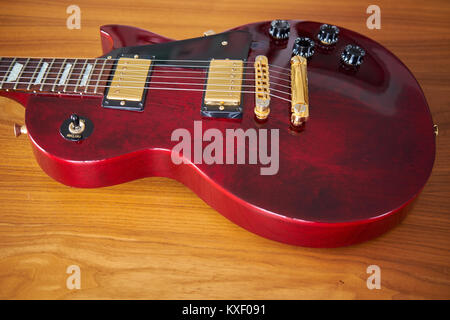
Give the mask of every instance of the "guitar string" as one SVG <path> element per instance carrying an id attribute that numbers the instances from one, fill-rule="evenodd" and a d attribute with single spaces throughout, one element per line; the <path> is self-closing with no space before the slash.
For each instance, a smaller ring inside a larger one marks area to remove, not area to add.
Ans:
<path id="1" fill-rule="evenodd" d="M 152 78 L 155 77 L 170 79 L 171 78 L 184 79 L 182 78 L 191 79 L 189 78 L 196 79 L 203 79 L 198 77 L 178 77 L 160 76 L 152 74 Z M 180 72 L 185 72 L 204 73 L 201 71 L 193 71 L 171 70 L 153 70 L 152 73 L 161 72 L 163 73 L 168 71 L 175 72 L 179 71 Z M 23 78 L 32 80 L 31 79 L 35 77 L 26 78 L 21 76 L 25 73 L 32 73 L 34 77 L 36 70 L 30 71 L 23 70 L 19 80 Z M 60 74 L 61 70 L 57 72 L 46 72 L 47 77 L 45 81 L 50 80 L 57 80 L 57 78 L 48 78 L 48 74 L 57 74 L 57 76 Z M 116 69 L 105 69 L 103 68 L 101 72 L 99 72 L 98 76 L 103 76 L 103 72 L 115 70 Z M 278 77 L 272 75 L 270 78 L 290 82 L 290 80 L 285 79 Z M 128 68 L 129 67 L 133 66 L 135 69 L 140 67 L 143 68 L 140 64 L 127 64 Z M 279 85 L 288 88 L 290 87 L 282 84 L 277 84 L 273 82 L 269 81 L 271 85 Z M 80 68 L 72 68 L 71 73 L 78 69 L 85 70 L 85 65 Z M 154 65 L 157 66 L 162 66 L 169 67 L 167 66 L 176 67 L 180 67 L 180 65 Z M 190 60 L 188 61 L 203 62 L 210 62 L 203 60 L 204 61 L 199 60 Z M 271 89 L 280 92 L 287 94 L 291 94 L 286 92 L 275 89 Z M 91 74 L 90 79 L 95 75 L 95 68 Z M 219 73 L 217 70 L 211 73 L 224 74 L 229 74 L 227 73 Z M 214 78 L 220 80 L 228 80 L 225 78 Z M 97 59 L 100 60 L 105 60 L 105 62 L 113 59 Z M 177 60 L 161 60 L 159 61 L 177 61 Z M 233 67 L 222 67 L 222 69 L 231 68 L 235 68 Z M 210 67 L 208 66 L 200 66 L 203 68 Z M 252 73 L 242 73 L 245 74 L 255 74 L 254 72 Z M 86 64 L 89 59 L 86 59 L 85 64 Z M 61 63 L 60 70 L 62 67 L 63 63 Z M 188 66 L 191 67 L 200 67 L 198 66 Z M 118 63 L 116 67 L 122 64 Z M 40 61 L 36 67 L 42 62 Z M 134 70 L 135 73 L 139 71 Z M 178 60 L 179 62 L 184 60 Z M 278 72 L 284 75 L 284 73 Z M 250 80 L 249 78 L 244 80 Z M 257 81 L 254 78 L 253 81 Z M 145 67 L 146 69 L 149 67 Z M 4 77 L 6 77 L 6 73 L 5 75 Z M 80 78 L 78 82 L 82 80 L 80 80 Z M 1 60 L 0 63 L 1 65 Z M 251 68 L 253 67 L 248 67 Z M 207 78 L 202 78 L 205 79 Z"/>
<path id="2" fill-rule="evenodd" d="M 121 66 L 134 67 L 129 69 L 137 71 L 144 70 L 148 70 L 149 67 L 138 64 L 118 64 L 113 67 L 115 68 L 110 68 L 105 66 L 104 71 L 111 71 L 116 70 L 116 67 Z M 175 65 L 154 64 L 150 67 L 158 66 L 156 67 L 165 67 L 172 68 L 181 67 L 179 68 L 185 67 L 189 67 L 193 69 L 209 69 L 209 66 L 197 66 L 187 65 L 183 66 Z M 189 70 L 154 70 L 152 71 L 167 72 L 203 72 L 205 71 Z M 281 72 L 274 70 L 269 70 L 269 73 L 273 73 L 272 72 L 286 76 L 288 76 L 291 74 Z M 241 68 L 243 67 L 234 67 L 217 67 L 215 68 L 223 70 Z M 73 70 L 86 70 L 84 65 L 80 67 L 70 68 Z M 102 64 L 96 64 L 96 68 L 102 66 Z M 255 72 L 243 72 L 243 74 L 249 74 Z M 60 62 L 53 64 L 52 69 L 56 67 L 54 66 Z M 40 64 L 33 67 L 34 71 Z M 61 69 L 63 67 L 62 64 L 57 68 Z M 256 68 L 250 67 L 248 68 L 253 70 Z M 10 65 L 4 65 L 4 67 L 9 67 Z M 6 69 L 0 71 L 3 72 L 7 71 Z M 30 68 L 27 65 L 25 69 Z M 25 72 L 34 72 L 32 71 L 24 71 Z M 2 67 L 0 61 L 0 68 Z M 220 72 L 218 71 L 211 71 L 214 72 Z"/>
<path id="3" fill-rule="evenodd" d="M 138 72 L 138 69 L 145 70 L 149 68 L 141 65 L 135 64 L 126 64 L 126 66 L 131 68 L 134 71 Z M 192 70 L 194 71 L 182 70 L 154 70 L 151 72 L 184 72 L 189 73 L 187 72 L 200 73 L 204 71 L 198 71 Z M 151 66 L 166 67 L 172 67 L 170 68 L 180 67 L 176 65 L 153 65 Z M 289 76 L 291 75 L 273 70 L 268 72 L 270 73 L 275 73 L 280 74 L 283 76 Z M 197 67 L 189 66 L 181 66 L 184 67 L 190 67 L 200 69 L 209 69 L 209 66 L 201 66 Z M 72 72 L 76 70 L 80 70 L 81 71 L 85 70 L 84 66 L 77 68 L 71 68 Z M 116 68 L 103 68 L 102 71 L 103 72 L 116 70 Z M 234 69 L 238 67 L 217 67 L 223 70 Z M 285 81 L 290 81 L 287 79 L 278 77 L 272 75 L 272 77 Z M 32 73 L 36 70 L 30 71 L 23 70 L 22 74 L 23 73 Z M 254 72 L 242 72 L 242 74 L 254 74 Z M 48 72 L 51 73 L 59 73 L 60 71 Z M 63 65 L 62 65 L 57 68 L 62 69 Z M 125 66 L 125 64 L 121 65 L 119 64 L 116 66 Z M 6 70 L 0 72 L 8 72 Z M 217 72 L 218 74 L 218 71 L 213 71 L 214 73 Z M 97 65 L 100 67 L 102 64 Z M 223 74 L 227 74 L 225 71 Z M 0 66 L 1 68 L 1 61 Z M 255 68 L 248 68 L 251 69 Z M 51 67 L 54 68 L 54 66 Z"/>
<path id="4" fill-rule="evenodd" d="M 157 72 L 172 72 L 179 73 L 177 72 L 184 73 L 204 73 L 204 71 L 186 70 L 152 70 L 152 73 Z M 129 64 L 125 66 L 132 66 L 134 67 L 132 71 L 128 69 L 128 72 L 139 72 L 138 68 L 135 68 L 139 65 L 131 65 Z M 115 68 L 105 68 L 101 71 L 103 72 L 110 71 L 114 71 L 117 69 Z M 282 78 L 272 75 L 271 76 L 271 77 L 285 81 L 291 81 L 288 79 Z M 75 70 L 79 70 L 81 71 L 85 70 L 84 66 L 79 68 L 71 68 L 72 72 Z M 269 71 L 269 74 L 272 74 L 273 72 L 278 73 L 284 76 L 291 76 L 287 74 L 274 71 Z M 225 72 L 214 71 L 209 73 L 225 74 L 229 74 L 230 73 L 226 72 Z M 238 73 L 244 75 L 251 74 L 255 75 L 255 72 L 241 72 L 243 73 Z M 28 71 L 24 70 L 21 74 L 28 73 L 33 73 L 37 70 Z M 60 73 L 60 70 L 59 71 L 49 72 L 45 73 L 47 74 L 51 74 Z M 144 70 L 148 69 L 148 67 L 143 67 L 142 70 Z M 157 66 L 168 66 L 166 65 L 154 65 Z M 221 66 L 221 69 L 226 69 L 229 67 L 223 68 Z M 58 68 L 61 69 L 62 65 Z M 81 72 L 77 74 L 81 74 L 83 72 Z M 200 67 L 203 68 L 207 68 L 205 67 Z M 4 72 L 5 71 L 0 71 L 0 72 Z"/>
<path id="5" fill-rule="evenodd" d="M 169 65 L 171 64 L 152 64 L 155 66 L 165 66 L 178 67 L 205 68 L 209 68 L 210 64 L 209 63 L 205 65 L 195 65 L 175 64 Z M 87 61 L 92 60 L 92 62 L 99 61 L 104 61 L 103 63 L 110 61 L 114 61 L 119 59 L 78 59 L 81 60 L 76 63 L 84 63 L 81 61 Z M 281 67 L 276 65 L 268 64 L 269 67 L 278 68 L 285 70 L 290 72 L 290 68 Z M 138 63 L 126 63 L 126 65 L 129 65 L 148 68 Z M 65 63 L 74 63 L 76 58 L 67 58 Z M 248 69 L 254 69 L 254 66 L 237 66 L 238 67 Z M 235 68 L 236 66 L 216 66 L 219 68 Z M 9 61 L 1 60 L 0 65 L 4 62 L 9 64 L 14 60 Z M 174 61 L 183 61 L 181 60 L 159 60 L 161 61 L 167 61 L 165 62 Z M 57 61 L 55 58 L 55 63 L 59 64 L 64 61 Z M 195 60 L 188 60 L 195 63 L 195 62 L 204 63 Z M 254 61 L 250 62 L 245 62 L 243 63 L 254 64 Z M 36 62 L 40 63 L 41 61 L 32 61 L 32 64 Z M 43 59 L 54 60 L 51 58 L 41 58 Z M 282 72 L 274 70 L 274 72 L 282 73 Z M 151 60 L 153 62 L 158 60 Z M 51 62 L 49 61 L 42 61 L 44 62 Z M 17 59 L 16 62 L 20 62 Z M 119 63 L 115 65 L 121 65 Z M 101 65 L 102 63 L 98 64 Z M 24 59 L 26 58 L 21 58 Z M 25 62 L 27 61 L 22 61 Z"/>
<path id="6" fill-rule="evenodd" d="M 159 64 L 153 64 L 153 66 L 163 66 L 178 67 L 183 68 L 181 67 L 202 68 L 209 68 L 210 64 L 203 65 L 181 64 L 167 64 L 161 63 Z M 105 62 L 114 61 L 114 59 L 86 59 L 84 60 L 77 60 L 76 63 L 81 64 L 82 64 L 86 61 L 90 62 L 95 63 L 95 61 L 104 61 L 103 63 L 101 62 L 97 65 L 101 65 Z M 126 62 L 122 63 L 118 63 L 114 65 L 124 65 L 148 68 L 148 67 L 140 63 L 135 63 Z M 254 69 L 255 67 L 254 65 L 250 66 L 236 66 L 214 66 L 220 68 L 237 68 Z M 75 58 L 69 58 L 64 61 L 59 60 L 58 62 L 55 58 L 54 63 L 58 64 L 67 63 L 75 63 Z M 40 64 L 42 62 L 50 62 L 54 59 L 49 58 L 43 58 L 42 61 L 30 61 L 27 63 L 36 63 Z M 290 68 L 286 68 L 271 64 L 267 64 L 269 67 L 280 68 L 290 72 L 291 70 Z M 0 60 L 0 65 L 9 66 L 13 60 L 10 61 Z M 189 60 L 194 63 L 198 61 L 193 60 Z M 160 60 L 163 61 L 171 61 L 169 60 Z M 253 64 L 255 62 L 248 62 Z M 25 63 L 27 61 L 21 61 Z M 280 72 L 279 70 L 274 72 Z M 152 60 L 153 62 L 157 60 Z M 47 61 L 43 60 L 46 59 Z"/>
<path id="7" fill-rule="evenodd" d="M 169 62 L 173 61 L 178 62 L 198 62 L 209 63 L 212 61 L 210 60 L 172 60 L 156 59 L 152 59 L 152 61 L 162 61 Z M 287 68 L 276 65 L 270 64 L 267 65 L 269 66 L 279 68 L 289 71 L 292 69 L 288 68 Z M 253 64 L 257 61 L 254 60 L 250 60 L 252 61 L 243 61 L 244 64 Z M 116 60 L 120 60 L 118 59 L 113 59 Z"/>
<path id="8" fill-rule="evenodd" d="M 169 72 L 164 70 L 153 70 L 152 73 L 151 78 L 156 77 L 165 78 L 169 78 L 192 79 L 209 79 L 209 78 L 190 77 L 170 76 L 165 76 L 153 75 L 157 72 L 162 73 Z M 291 83 L 290 79 L 285 79 L 274 76 L 269 74 L 269 79 L 276 79 Z M 58 76 L 62 73 L 59 71 L 57 72 L 50 72 L 44 73 L 47 75 L 53 74 Z M 26 73 L 35 75 L 36 71 L 23 71 L 22 75 Z M 210 77 L 210 79 L 225 80 L 229 80 L 231 78 L 214 78 Z M 212 72 L 208 74 L 228 74 L 230 73 Z M 255 75 L 255 73 L 242 73 L 242 75 Z M 100 75 L 100 73 L 92 73 L 90 77 L 92 80 L 92 76 L 96 75 Z M 35 77 L 26 77 L 20 76 L 20 78 L 32 79 Z M 129 71 L 128 74 L 133 74 L 139 71 Z M 281 84 L 277 84 L 285 87 L 290 88 L 290 86 L 285 85 Z M 194 73 L 206 74 L 200 71 Z M 106 74 L 102 74 L 105 70 L 104 69 L 101 76 L 106 76 Z M 116 69 L 110 69 L 105 71 L 111 71 Z M 82 76 L 82 72 L 77 75 Z M 47 78 L 53 80 L 56 78 Z M 170 72 L 178 72 L 174 70 Z M 277 83 L 271 82 L 273 85 Z M 257 80 L 253 78 L 254 82 Z M 253 80 L 251 79 L 244 79 L 247 80 Z M 189 72 L 188 70 L 183 72 Z M 73 71 L 72 74 L 73 76 Z"/>
<path id="9" fill-rule="evenodd" d="M 147 87 L 141 87 L 123 86 L 120 88 L 133 89 L 137 89 L 160 90 L 164 90 L 187 91 L 196 91 L 203 92 L 207 91 L 209 92 L 232 93 L 250 93 L 254 94 L 260 92 L 252 91 L 248 91 L 238 90 L 234 91 L 224 90 L 197 89 L 179 88 L 157 87 L 145 86 Z M 60 90 L 53 92 L 39 92 L 45 94 L 52 93 L 72 95 L 83 95 L 83 92 L 61 92 Z M 287 99 L 271 93 L 269 93 L 270 96 L 276 98 L 289 102 L 292 100 Z M 111 88 L 111 86 L 105 85 L 90 85 L 90 87 L 99 88 Z M 75 84 L 60 85 L 66 87 L 80 87 Z M 24 82 L 17 82 L 17 84 L 29 84 Z M 86 95 L 92 94 L 89 92 L 85 92 Z M 99 92 L 98 95 L 103 95 L 104 93 Z M 16 90 L 21 90 L 20 88 Z"/>
<path id="10" fill-rule="evenodd" d="M 68 83 L 63 85 L 56 85 L 59 87 L 63 86 L 66 87 L 71 87 L 75 86 L 75 90 L 77 87 L 84 88 L 91 86 L 95 88 L 103 87 L 105 88 L 111 86 L 101 85 L 100 86 L 99 82 L 104 80 L 96 79 L 97 85 L 80 86 L 79 83 L 73 84 Z M 190 67 L 195 68 L 209 68 L 209 65 L 204 66 L 194 65 L 179 65 L 155 64 L 152 66 L 171 67 Z M 144 87 L 144 89 L 177 90 L 200 91 L 206 91 L 206 89 L 192 89 L 170 88 Z M 170 61 L 191 62 L 200 63 L 198 62 L 210 63 L 210 60 L 170 60 L 154 59 L 151 61 Z M 84 57 L 85 64 L 89 62 L 89 60 L 93 60 L 94 63 L 97 60 L 102 60 L 106 62 L 120 59 L 108 59 L 104 58 L 86 59 Z M 199 84 L 193 83 L 186 83 L 169 83 L 167 84 L 182 85 L 206 85 L 203 83 Z M 209 90 L 207 91 L 228 92 L 232 92 L 255 93 L 250 91 L 231 91 Z M 136 68 L 145 68 L 139 64 L 127 64 L 127 66 L 132 66 Z M 179 77 L 159 76 L 153 75 L 154 77 L 171 78 L 183 78 L 183 77 Z M 290 93 L 279 90 L 272 88 L 273 91 L 277 91 L 286 94 L 290 95 Z M 274 65 L 270 66 L 276 67 L 290 71 L 290 69 Z M 123 86 L 120 88 L 143 88 L 139 87 Z M 269 94 L 272 96 L 289 101 L 289 100 L 277 96 L 273 94 Z M 272 78 L 276 78 L 280 80 L 288 81 L 290 80 L 274 77 L 276 76 L 272 76 Z M 50 80 L 56 80 L 59 78 L 46 78 L 45 81 Z M 31 83 L 23 82 L 17 82 L 17 84 L 24 84 L 28 85 Z M 56 73 L 60 75 L 60 71 L 58 72 L 48 72 L 47 75 Z M 153 72 L 168 72 L 163 70 L 153 70 Z M 271 84 L 275 85 L 279 85 L 289 87 L 284 85 L 271 82 Z M 84 66 L 80 68 L 73 68 L 72 72 L 76 69 L 85 69 Z M 240 68 L 254 69 L 254 67 L 241 67 Z M 237 68 L 235 67 L 221 67 L 222 69 L 231 68 Z M 96 75 L 94 70 L 91 76 L 91 82 L 92 80 L 92 76 Z M 256 81 L 256 79 L 243 79 L 246 81 L 251 80 Z M 34 72 L 26 72 L 25 70 L 21 73 L 36 73 Z M 243 63 L 255 63 L 250 61 L 246 61 Z M 97 76 L 103 76 L 101 71 Z M 102 70 L 105 71 L 110 71 L 114 69 L 112 69 Z M 3 59 L 0 63 L 0 66 L 2 62 L 6 62 Z M 131 83 L 134 81 L 123 81 Z M 245 74 L 255 74 L 253 73 L 242 73 Z M 175 72 L 179 70 L 169 70 Z M 189 79 L 194 77 L 184 77 Z M 43 60 L 44 58 L 39 58 L 39 60 Z M 35 67 L 37 67 L 42 61 L 39 61 L 39 64 Z M 241 85 L 247 87 L 250 85 Z M 119 62 L 116 66 L 121 65 Z M 185 72 L 193 72 L 191 71 L 182 71 Z M 285 75 L 285 73 L 277 72 Z M 19 80 L 22 80 L 22 75 Z M 196 71 L 199 73 L 204 73 L 200 71 L 200 72 Z M 7 64 L 10 65 L 11 61 Z M 61 68 L 63 63 L 62 62 L 60 68 Z M 230 80 L 225 78 L 224 80 Z M 51 86 L 55 84 L 49 84 Z M 249 86 L 252 87 L 257 87 L 255 86 Z M 35 77 L 30 77 L 31 79 Z M 55 62 L 58 64 L 59 62 Z M 156 84 L 157 82 L 153 82 Z"/>
<path id="11" fill-rule="evenodd" d="M 207 84 L 203 82 L 202 83 L 186 82 L 175 82 L 153 81 L 148 82 L 150 85 L 155 84 L 181 85 L 205 86 Z M 237 84 L 232 85 L 238 87 L 249 87 L 253 88 L 260 87 L 255 85 Z M 290 95 L 292 93 L 273 88 L 270 88 L 270 90 L 284 94 Z M 125 80 L 120 83 L 130 83 L 128 84 L 137 83 L 141 83 L 141 81 L 131 81 Z M 213 84 L 213 86 L 217 86 L 228 87 L 233 86 L 230 84 Z M 82 86 L 76 83 L 70 85 L 72 86 L 76 86 L 80 88 L 85 88 L 86 86 Z M 34 86 L 41 86 L 42 84 L 32 84 L 29 91 L 33 91 L 32 88 Z M 56 87 L 63 87 L 67 84 L 61 84 L 63 85 L 56 84 L 55 88 Z M 29 82 L 18 82 L 18 84 L 29 84 Z M 119 87 L 109 85 L 108 87 L 113 88 L 119 88 Z M 45 86 L 53 86 L 53 84 L 43 84 Z M 49 78 L 45 80 L 58 80 L 53 78 Z M 128 88 L 129 87 L 121 85 L 120 88 Z M 200 79 L 208 79 L 206 78 L 197 78 Z M 96 85 L 88 85 L 94 87 Z M 21 79 L 25 79 L 22 76 Z M 69 82 L 66 83 L 69 84 Z"/>
<path id="12" fill-rule="evenodd" d="M 105 58 L 67 58 L 59 57 L 55 58 L 51 57 L 16 57 L 16 59 L 30 59 L 44 60 L 46 59 L 51 60 L 55 60 L 64 59 L 68 62 L 67 60 L 82 60 L 87 61 L 91 60 L 96 61 L 94 60 L 103 61 L 117 61 L 121 58 L 113 58 L 109 59 Z M 152 61 L 173 62 L 188 62 L 201 63 L 205 63 L 209 64 L 212 60 L 191 60 L 157 59 L 147 59 Z M 278 65 L 268 64 L 268 66 L 285 70 L 289 71 L 292 69 L 288 68 L 279 66 Z M 1 57 L 0 64 L 8 62 L 3 59 L 11 59 L 10 64 L 15 57 Z M 250 61 L 246 61 L 238 60 L 243 62 L 243 64 L 254 64 L 255 62 L 254 60 Z M 179 67 L 184 67 L 184 65 L 175 65 Z M 249 67 L 243 67 L 246 68 L 254 68 L 254 66 Z"/>
<path id="13" fill-rule="evenodd" d="M 181 77 L 159 76 L 152 76 L 158 78 L 166 78 L 173 79 L 171 78 L 185 79 L 197 79 L 204 80 L 208 79 L 221 80 L 230 80 L 227 78 L 217 78 L 213 77 L 209 78 L 205 77 Z M 156 81 L 150 80 L 149 84 L 161 83 L 170 84 L 175 84 L 198 85 L 206 85 L 205 82 L 198 83 L 194 82 L 181 82 L 177 83 Z M 292 94 L 286 91 L 273 88 L 275 86 L 282 86 L 290 89 L 290 87 L 282 84 L 271 82 L 269 80 L 269 84 L 272 84 L 271 90 L 273 90 L 285 94 Z M 128 77 L 132 80 L 121 80 L 120 83 L 141 83 L 141 81 L 131 81 L 138 79 L 134 77 Z M 39 86 L 44 85 L 48 85 L 52 86 L 56 83 L 50 83 L 50 84 L 45 83 L 41 83 L 35 84 L 31 83 L 30 88 L 37 85 Z M 19 81 L 20 80 L 33 80 L 35 77 L 20 77 Z M 242 84 L 240 85 L 236 84 L 236 86 L 251 87 L 260 87 L 255 85 L 248 85 Z M 230 86 L 233 84 L 212 84 L 215 86 Z M 242 79 L 243 82 L 246 81 L 256 82 L 256 79 Z M 45 81 L 49 80 L 53 80 L 55 82 L 60 78 L 46 78 Z M 86 85 L 82 86 L 79 83 L 79 78 L 75 84 L 78 84 L 79 87 L 86 87 Z M 59 85 L 57 82 L 56 85 L 58 87 L 65 86 L 65 84 Z M 21 83 L 25 83 L 30 84 L 30 82 L 18 82 Z M 96 82 L 98 79 L 94 80 L 91 80 L 92 81 Z M 66 83 L 70 83 L 68 79 Z M 107 81 L 105 80 L 99 80 L 102 81 Z"/>

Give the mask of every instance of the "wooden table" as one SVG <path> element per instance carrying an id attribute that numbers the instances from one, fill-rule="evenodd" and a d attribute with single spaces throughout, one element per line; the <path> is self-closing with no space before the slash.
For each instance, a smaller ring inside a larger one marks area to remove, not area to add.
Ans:
<path id="1" fill-rule="evenodd" d="M 182 184 L 163 178 L 149 178 L 103 189 L 75 189 L 57 183 L 42 172 L 35 161 L 27 137 L 13 137 L 13 123 L 23 123 L 24 108 L 12 101 L 0 97 L 0 298 L 46 299 L 115 298 L 180 299 L 371 299 L 450 298 L 450 216 L 450 63 L 450 5 L 449 1 L 376 1 L 381 9 L 381 30 L 369 30 L 366 26 L 368 2 L 354 1 L 235 1 L 169 1 L 165 0 L 139 1 L 73 1 L 81 10 L 81 29 L 69 30 L 66 26 L 68 1 L 46 1 L 40 4 L 17 0 L 0 2 L 0 56 L 23 56 L 92 57 L 100 55 L 99 25 L 116 23 L 137 26 L 176 39 L 197 37 L 210 28 L 218 32 L 250 22 L 279 18 L 321 21 L 352 29 L 376 40 L 396 54 L 416 76 L 424 91 L 439 131 L 436 162 L 432 176 L 410 214 L 401 225 L 377 239 L 358 245 L 335 249 L 314 249 L 290 246 L 261 238 L 238 227 L 213 210 Z M 381 290 L 369 290 L 366 285 L 368 265 L 381 267 Z M 81 289 L 68 290 L 66 268 L 75 264 L 81 269 Z"/>

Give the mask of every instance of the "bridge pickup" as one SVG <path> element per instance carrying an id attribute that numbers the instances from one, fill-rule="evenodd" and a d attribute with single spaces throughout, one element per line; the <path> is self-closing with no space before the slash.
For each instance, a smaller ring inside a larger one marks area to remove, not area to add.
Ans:
<path id="1" fill-rule="evenodd" d="M 243 67 L 243 60 L 216 59 L 212 59 L 209 66 L 204 97 L 201 112 L 204 117 L 223 118 L 242 118 L 242 89 Z"/>
<path id="2" fill-rule="evenodd" d="M 110 77 L 103 101 L 103 107 L 127 110 L 142 111 L 145 104 L 145 98 L 150 76 L 152 61 L 151 59 L 141 59 L 137 57 L 130 58 L 128 57 L 120 57 L 114 67 Z"/>

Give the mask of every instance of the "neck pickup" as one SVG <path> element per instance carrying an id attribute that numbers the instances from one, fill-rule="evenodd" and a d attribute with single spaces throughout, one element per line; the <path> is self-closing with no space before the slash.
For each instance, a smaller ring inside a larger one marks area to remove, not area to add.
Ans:
<path id="1" fill-rule="evenodd" d="M 103 106 L 109 108 L 139 111 L 143 110 L 145 103 L 146 92 L 148 87 L 152 63 L 152 59 L 140 59 L 138 55 L 131 58 L 125 57 L 119 58 L 114 66 L 110 77 L 110 81 L 105 92 L 105 96 L 103 102 Z"/>

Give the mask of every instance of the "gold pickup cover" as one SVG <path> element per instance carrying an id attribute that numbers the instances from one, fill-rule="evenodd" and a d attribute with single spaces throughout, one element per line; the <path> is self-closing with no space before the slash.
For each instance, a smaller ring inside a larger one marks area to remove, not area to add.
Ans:
<path id="1" fill-rule="evenodd" d="M 108 92 L 107 99 L 115 100 L 134 101 L 141 101 L 144 90 L 146 85 L 146 81 L 152 60 L 146 59 L 123 58 L 123 57 L 118 60 L 112 81 L 111 80 L 110 88 Z"/>
<path id="2" fill-rule="evenodd" d="M 243 60 L 213 59 L 210 63 L 204 101 L 205 105 L 232 106 L 239 106 L 241 102 L 241 90 L 242 84 L 243 64 Z"/>

